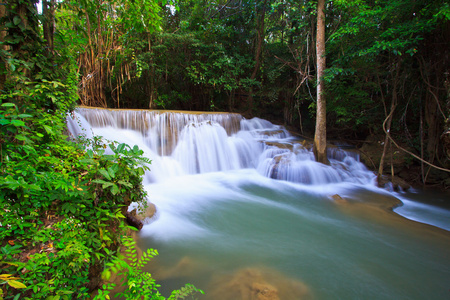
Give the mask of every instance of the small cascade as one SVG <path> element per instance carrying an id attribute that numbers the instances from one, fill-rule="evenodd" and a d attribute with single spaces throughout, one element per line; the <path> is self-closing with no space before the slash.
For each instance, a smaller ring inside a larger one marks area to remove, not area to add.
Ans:
<path id="1" fill-rule="evenodd" d="M 79 108 L 68 118 L 68 129 L 75 136 L 82 134 L 87 136 L 98 135 L 107 139 L 139 146 L 152 161 L 152 170 L 146 177 L 147 182 L 154 182 L 181 175 L 196 174 L 244 169 L 256 169 L 260 174 L 270 178 L 305 184 L 322 184 L 344 182 L 352 182 L 361 184 L 370 183 L 375 176 L 359 160 L 358 153 L 331 146 L 328 151 L 330 166 L 316 163 L 309 144 L 293 136 L 283 127 L 259 118 L 245 119 L 240 114 L 216 113 L 198 113 L 167 111 L 137 110 L 118 110 Z"/>
<path id="2" fill-rule="evenodd" d="M 178 140 L 178 136 L 188 124 L 198 124 L 202 122 L 210 122 L 219 124 L 229 135 L 235 133 L 239 130 L 242 116 L 238 114 L 218 113 L 213 114 L 201 113 L 187 113 L 171 111 L 143 110 L 121 110 L 97 109 L 82 107 L 77 109 L 76 113 L 89 123 L 92 128 L 100 128 L 123 129 L 132 130 L 141 133 L 145 142 L 152 150 L 160 155 L 170 155 L 177 144 Z"/>

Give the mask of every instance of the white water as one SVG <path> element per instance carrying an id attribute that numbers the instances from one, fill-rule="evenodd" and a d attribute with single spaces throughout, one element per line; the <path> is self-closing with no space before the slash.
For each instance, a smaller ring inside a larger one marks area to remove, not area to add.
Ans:
<path id="1" fill-rule="evenodd" d="M 68 129 L 74 136 L 83 135 L 90 137 L 94 134 L 111 141 L 116 140 L 141 147 L 152 161 L 153 169 L 148 178 L 148 182 L 155 182 L 182 175 L 245 169 L 246 168 L 256 169 L 263 176 L 299 183 L 314 184 L 322 184 L 344 182 L 363 184 L 371 184 L 375 176 L 360 162 L 356 154 L 335 148 L 329 150 L 331 166 L 326 166 L 315 161 L 311 150 L 289 134 L 284 128 L 258 118 L 247 120 L 236 114 L 193 114 L 151 111 L 117 111 L 80 108 L 74 115 L 76 120 L 68 118 Z"/>
<path id="2" fill-rule="evenodd" d="M 389 198 L 391 193 L 376 188 L 374 184 L 375 176 L 361 163 L 355 153 L 333 148 L 329 149 L 330 166 L 315 163 L 308 144 L 291 136 L 284 128 L 260 119 L 246 120 L 235 114 L 190 114 L 170 112 L 132 111 L 119 111 L 79 109 L 74 120 L 69 117 L 68 128 L 74 134 L 99 135 L 105 138 L 139 146 L 152 161 L 151 170 L 144 179 L 150 200 L 157 208 L 157 215 L 146 224 L 140 234 L 140 247 L 156 247 L 161 254 L 151 272 L 170 290 L 188 281 L 208 292 L 202 299 L 248 299 L 243 291 L 258 284 L 275 288 L 280 299 L 445 299 L 449 297 L 450 257 L 446 243 L 418 236 L 414 233 L 353 214 L 346 210 L 347 206 L 335 203 L 330 196 L 338 194 L 344 198 L 365 199 Z M 443 228 L 449 224 L 450 213 L 444 210 L 441 223 Z M 432 221 L 435 215 L 424 216 Z M 425 223 L 423 214 L 418 219 Z M 411 204 L 395 210 L 403 210 Z"/>

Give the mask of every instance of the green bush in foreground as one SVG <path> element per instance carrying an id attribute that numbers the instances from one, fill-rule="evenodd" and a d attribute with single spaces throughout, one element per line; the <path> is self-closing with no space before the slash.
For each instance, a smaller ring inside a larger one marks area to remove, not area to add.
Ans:
<path id="1" fill-rule="evenodd" d="M 149 249 L 140 261 L 136 259 L 132 241 L 124 236 L 129 228 L 124 222 L 124 215 L 130 202 L 146 203 L 146 195 L 142 186 L 142 177 L 150 162 L 139 148 L 117 143 L 104 144 L 99 138 L 76 143 L 63 134 L 65 115 L 52 113 L 37 109 L 31 105 L 22 105 L 17 101 L 18 95 L 0 95 L 0 135 L 1 149 L 0 171 L 3 175 L 0 179 L 0 208 L 2 212 L 0 220 L 0 299 L 89 299 L 101 283 L 101 275 L 107 266 L 107 272 L 126 272 L 125 283 L 127 287 L 120 296 L 130 299 L 164 299 L 157 290 L 158 286 L 149 274 L 141 271 L 142 266 L 155 252 Z M 181 298 L 199 291 L 190 285 L 176 292 L 169 299 Z M 130 262 L 122 259 L 119 250 L 124 241 L 132 258 Z M 96 299 L 108 299 L 112 283 L 98 292 Z M 24 92 L 20 90 L 22 100 L 34 93 L 34 87 Z M 50 81 L 46 85 L 54 85 Z"/>

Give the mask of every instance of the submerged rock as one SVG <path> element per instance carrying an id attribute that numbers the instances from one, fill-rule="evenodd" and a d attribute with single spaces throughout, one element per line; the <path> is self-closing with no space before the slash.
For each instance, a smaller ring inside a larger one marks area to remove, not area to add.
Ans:
<path id="1" fill-rule="evenodd" d="M 233 274 L 220 276 L 216 277 L 211 284 L 211 286 L 208 290 L 208 295 L 210 299 L 231 300 L 269 300 L 292 299 L 300 300 L 303 299 L 312 299 L 309 288 L 304 283 L 287 277 L 275 271 L 261 268 L 246 268 L 237 271 Z"/>
<path id="2" fill-rule="evenodd" d="M 336 204 L 340 204 L 340 205 L 344 204 L 348 204 L 348 201 L 341 197 L 340 195 L 336 194 L 330 197 L 334 200 L 334 201 Z"/>

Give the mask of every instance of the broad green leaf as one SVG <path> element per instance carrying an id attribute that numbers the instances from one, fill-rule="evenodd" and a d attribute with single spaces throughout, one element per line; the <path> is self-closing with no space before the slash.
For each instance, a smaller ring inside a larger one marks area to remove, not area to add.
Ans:
<path id="1" fill-rule="evenodd" d="M 119 180 L 118 183 L 128 187 L 131 188 L 132 188 L 132 184 L 128 182 L 122 181 L 124 180 Z"/>
<path id="2" fill-rule="evenodd" d="M 101 174 L 106 178 L 109 180 L 111 180 L 111 177 L 107 170 L 103 169 L 100 169 L 99 172 Z"/>
<path id="3" fill-rule="evenodd" d="M 5 107 L 10 107 L 17 106 L 13 103 L 4 103 L 0 106 Z"/>
<path id="4" fill-rule="evenodd" d="M 21 21 L 21 18 L 19 16 L 15 16 L 13 19 L 13 21 L 14 25 L 18 25 Z"/>
<path id="5" fill-rule="evenodd" d="M 53 131 L 51 127 L 47 125 L 43 125 L 44 128 L 48 134 L 53 134 Z"/>
<path id="6" fill-rule="evenodd" d="M 115 183 L 109 182 L 105 182 L 102 186 L 103 189 L 105 189 L 113 185 Z"/>
<path id="7" fill-rule="evenodd" d="M 89 164 L 93 164 L 95 161 L 94 160 L 89 158 L 90 159 L 86 158 L 88 159 L 83 159 L 79 160 L 79 162 Z"/>
<path id="8" fill-rule="evenodd" d="M 89 150 L 86 150 L 87 155 L 88 153 L 89 158 L 93 158 L 94 153 L 91 149 L 87 149 Z"/>
<path id="9" fill-rule="evenodd" d="M 23 141 L 27 140 L 27 137 L 26 137 L 22 135 L 17 135 L 14 137 L 18 140 Z"/>
<path id="10" fill-rule="evenodd" d="M 113 167 L 112 166 L 108 168 L 108 172 L 111 178 L 115 178 L 115 172 Z"/>
<path id="11" fill-rule="evenodd" d="M 116 195 L 119 191 L 119 190 L 118 186 L 114 184 L 112 187 L 111 191 L 113 195 Z"/>
<path id="12" fill-rule="evenodd" d="M 29 114 L 28 114 L 19 114 L 18 117 L 21 118 L 28 118 L 33 116 Z"/>
<path id="13" fill-rule="evenodd" d="M 12 119 L 11 124 L 17 127 L 21 126 L 25 126 L 25 123 L 23 121 L 19 120 L 13 120 Z"/>
<path id="14" fill-rule="evenodd" d="M 122 153 L 126 145 L 125 143 L 121 143 L 117 148 L 117 153 Z"/>

